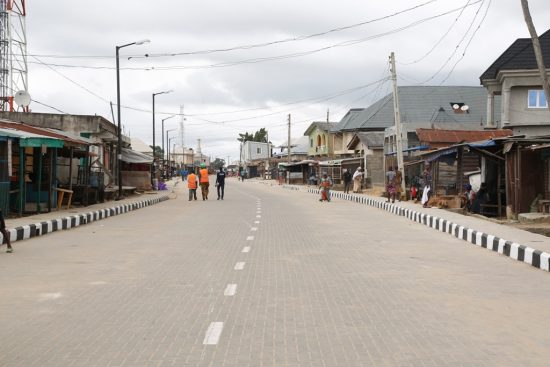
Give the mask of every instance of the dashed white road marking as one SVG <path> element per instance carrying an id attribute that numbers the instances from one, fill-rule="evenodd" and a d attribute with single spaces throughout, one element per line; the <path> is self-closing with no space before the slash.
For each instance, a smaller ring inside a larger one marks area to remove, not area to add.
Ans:
<path id="1" fill-rule="evenodd" d="M 89 283 L 91 285 L 103 285 L 108 283 L 104 281 L 94 281 Z"/>
<path id="2" fill-rule="evenodd" d="M 224 292 L 224 296 L 233 296 L 236 294 L 237 284 L 228 284 Z"/>
<path id="3" fill-rule="evenodd" d="M 250 252 L 251 248 L 250 246 L 247 246 L 243 248 L 241 252 L 243 253 L 247 253 Z"/>
<path id="4" fill-rule="evenodd" d="M 247 236 L 246 240 L 249 241 L 250 241 L 254 240 L 254 236 Z"/>
<path id="5" fill-rule="evenodd" d="M 255 224 L 260 224 L 260 221 L 256 220 L 258 221 L 254 221 Z"/>
<path id="6" fill-rule="evenodd" d="M 261 215 L 256 215 L 256 218 L 261 218 Z"/>
<path id="7" fill-rule="evenodd" d="M 218 344 L 219 339 L 221 335 L 223 328 L 223 322 L 212 322 L 206 332 L 203 342 L 204 345 L 214 345 Z"/>
<path id="8" fill-rule="evenodd" d="M 259 229 L 256 227 L 251 227 L 250 230 L 252 231 L 256 231 Z"/>
<path id="9" fill-rule="evenodd" d="M 237 262 L 234 268 L 234 270 L 243 270 L 245 265 L 245 262 Z"/>

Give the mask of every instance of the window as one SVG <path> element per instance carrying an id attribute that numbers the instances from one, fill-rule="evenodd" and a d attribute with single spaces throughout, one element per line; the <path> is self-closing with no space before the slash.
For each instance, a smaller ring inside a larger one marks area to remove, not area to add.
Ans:
<path id="1" fill-rule="evenodd" d="M 545 96 L 544 90 L 529 90 L 528 93 L 528 108 L 547 108 L 547 102 Z"/>
<path id="2" fill-rule="evenodd" d="M 313 139 L 310 139 L 310 147 L 313 147 Z"/>
<path id="3" fill-rule="evenodd" d="M 257 154 L 262 154 L 262 148 L 261 147 L 257 147 L 256 151 L 257 149 Z"/>

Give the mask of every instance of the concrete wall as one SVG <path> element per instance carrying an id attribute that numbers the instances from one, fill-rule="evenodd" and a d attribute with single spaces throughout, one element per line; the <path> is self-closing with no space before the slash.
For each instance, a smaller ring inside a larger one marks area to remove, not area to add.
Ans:
<path id="1" fill-rule="evenodd" d="M 116 135 L 117 133 L 117 127 L 109 121 L 100 116 L 76 115 L 65 115 L 59 114 L 37 113 L 4 112 L 0 112 L 0 117 L 9 120 L 19 122 L 23 122 L 33 126 L 40 127 L 52 128 L 72 133 L 76 135 L 80 135 L 80 133 L 86 133 L 97 134 L 106 131 Z"/>
<path id="2" fill-rule="evenodd" d="M 515 87 L 511 88 L 509 112 L 510 119 L 510 123 L 512 126 L 517 125 L 533 125 L 550 124 L 550 111 L 546 108 L 541 109 L 539 108 L 528 108 L 528 90 L 533 89 L 541 89 L 540 87 L 536 86 L 527 87 L 523 86 L 521 87 Z"/>
<path id="3" fill-rule="evenodd" d="M 380 148 L 376 150 L 374 150 L 372 155 L 367 155 L 366 159 L 367 171 L 367 177 L 370 181 L 372 185 L 383 186 L 385 182 L 384 175 L 385 174 L 383 166 L 383 152 Z"/>

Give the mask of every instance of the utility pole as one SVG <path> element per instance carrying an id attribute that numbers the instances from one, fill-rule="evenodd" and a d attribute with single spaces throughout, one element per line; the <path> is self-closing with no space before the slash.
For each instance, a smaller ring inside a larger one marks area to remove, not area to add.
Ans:
<path id="1" fill-rule="evenodd" d="M 184 105 L 180 105 L 180 117 L 181 115 L 180 124 L 180 133 L 182 152 L 182 166 L 185 166 L 185 156 L 184 137 L 184 123 L 185 119 L 184 112 Z"/>
<path id="2" fill-rule="evenodd" d="M 330 115 L 330 111 L 331 110 L 327 109 L 326 122 L 329 123 L 330 123 L 329 117 Z"/>
<path id="3" fill-rule="evenodd" d="M 402 137 L 401 124 L 401 120 L 399 107 L 399 103 L 397 81 L 397 76 L 395 62 L 395 56 L 393 51 L 390 56 L 391 71 L 392 75 L 393 89 L 393 100 L 395 120 L 396 144 L 398 168 L 402 174 L 402 179 L 401 183 L 402 193 L 406 195 L 405 182 L 404 160 L 403 155 Z"/>
<path id="4" fill-rule="evenodd" d="M 547 75 L 539 39 L 531 17 L 528 2 L 527 0 L 521 0 L 522 9 L 524 14 L 525 21 L 527 25 L 532 41 L 534 52 L 539 70 L 540 75 L 542 79 L 542 84 L 545 94 L 547 103 L 547 107 L 550 112 L 550 85 L 548 81 Z"/>
<path id="5" fill-rule="evenodd" d="M 288 136 L 287 147 L 288 157 L 287 161 L 290 165 L 291 161 L 291 114 L 288 114 Z"/>

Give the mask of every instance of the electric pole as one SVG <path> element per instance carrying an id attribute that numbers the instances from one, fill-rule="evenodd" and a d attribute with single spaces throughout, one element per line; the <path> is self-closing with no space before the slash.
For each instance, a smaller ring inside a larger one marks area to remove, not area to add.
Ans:
<path id="1" fill-rule="evenodd" d="M 392 75 L 393 89 L 393 100 L 395 120 L 396 146 L 396 151 L 398 166 L 398 170 L 400 170 L 402 174 L 401 184 L 402 191 L 406 196 L 405 181 L 404 161 L 403 154 L 402 137 L 401 124 L 401 120 L 399 107 L 399 103 L 397 81 L 397 76 L 395 62 L 395 56 L 393 51 L 390 56 L 391 71 Z"/>
<path id="2" fill-rule="evenodd" d="M 534 52 L 539 70 L 540 75 L 542 79 L 542 83 L 543 89 L 545 93 L 547 103 L 547 107 L 550 111 L 550 85 L 548 81 L 547 75 L 539 39 L 531 17 L 529 8 L 527 0 L 521 0 L 522 9 L 524 14 L 525 21 L 527 25 L 532 41 Z"/>
<path id="3" fill-rule="evenodd" d="M 288 157 L 287 161 L 289 165 L 291 162 L 291 114 L 288 114 L 288 143 L 287 147 Z"/>

